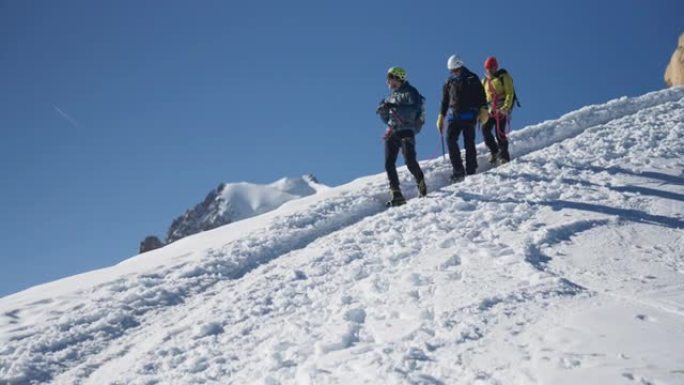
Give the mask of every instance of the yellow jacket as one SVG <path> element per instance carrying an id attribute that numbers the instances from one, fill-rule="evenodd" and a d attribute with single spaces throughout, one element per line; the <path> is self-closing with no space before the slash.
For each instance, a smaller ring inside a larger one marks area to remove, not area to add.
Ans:
<path id="1" fill-rule="evenodd" d="M 490 112 L 495 112 L 501 110 L 506 111 L 510 111 L 513 106 L 515 94 L 512 77 L 504 69 L 500 70 L 490 78 L 486 77 L 482 80 Z"/>

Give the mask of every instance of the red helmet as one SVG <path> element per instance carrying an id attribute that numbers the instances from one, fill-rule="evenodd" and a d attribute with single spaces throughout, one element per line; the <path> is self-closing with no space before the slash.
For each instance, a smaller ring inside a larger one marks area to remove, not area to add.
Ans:
<path id="1" fill-rule="evenodd" d="M 484 68 L 491 71 L 494 70 L 498 69 L 498 64 L 496 58 L 492 56 L 491 56 L 487 58 L 484 63 Z"/>

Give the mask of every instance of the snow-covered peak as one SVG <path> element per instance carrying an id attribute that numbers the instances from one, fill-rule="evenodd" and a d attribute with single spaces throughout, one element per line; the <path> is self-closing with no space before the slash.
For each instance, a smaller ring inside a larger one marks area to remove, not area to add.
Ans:
<path id="1" fill-rule="evenodd" d="M 213 229 L 237 221 L 265 213 L 274 209 L 289 201 L 313 194 L 326 189 L 328 187 L 321 184 L 311 174 L 295 178 L 283 178 L 273 183 L 265 185 L 244 182 L 234 183 L 223 183 L 209 193 L 203 201 L 174 220 L 167 233 L 167 242 L 170 243 L 196 233 Z"/>
<path id="2" fill-rule="evenodd" d="M 327 189 L 330 187 L 320 184 L 318 181 L 313 175 L 306 175 L 301 177 L 295 178 L 285 177 L 269 185 L 275 189 L 283 192 L 297 196 L 307 196 Z"/>

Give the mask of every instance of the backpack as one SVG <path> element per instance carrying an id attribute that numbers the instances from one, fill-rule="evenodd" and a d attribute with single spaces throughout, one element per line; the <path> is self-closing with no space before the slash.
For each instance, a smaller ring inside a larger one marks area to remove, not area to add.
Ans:
<path id="1" fill-rule="evenodd" d="M 446 86 L 449 97 L 449 106 L 456 109 L 453 113 L 460 114 L 467 112 L 476 111 L 481 107 L 487 104 L 484 89 L 478 77 L 470 71 L 466 69 L 467 72 L 461 80 L 452 78 L 449 79 Z"/>
<path id="2" fill-rule="evenodd" d="M 420 133 L 425 123 L 426 119 L 425 103 L 425 99 L 416 88 L 409 84 L 408 85 L 408 91 L 416 102 L 417 111 L 413 121 L 416 133 Z M 381 114 L 385 113 L 389 115 L 389 105 L 385 102 L 388 100 L 382 99 L 380 105 L 377 110 L 377 113 Z M 411 118 L 407 116 L 406 119 L 399 119 L 400 123 L 409 123 Z M 383 112 L 383 108 L 385 109 Z"/>
<path id="3" fill-rule="evenodd" d="M 511 110 L 514 106 L 521 107 L 517 94 L 514 86 L 513 99 Z M 499 78 L 505 74 L 509 76 L 510 77 L 506 69 L 499 69 L 494 76 L 494 78 Z M 503 80 L 500 80 L 502 84 L 503 84 Z"/>

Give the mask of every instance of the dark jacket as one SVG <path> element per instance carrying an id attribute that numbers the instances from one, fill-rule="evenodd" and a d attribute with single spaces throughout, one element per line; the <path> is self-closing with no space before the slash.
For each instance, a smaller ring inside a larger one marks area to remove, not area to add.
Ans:
<path id="1" fill-rule="evenodd" d="M 440 113 L 449 120 L 475 120 L 480 109 L 487 106 L 485 92 L 479 77 L 465 67 L 463 67 L 459 76 L 452 75 L 444 84 Z"/>
<path id="2" fill-rule="evenodd" d="M 382 121 L 390 127 L 396 132 L 404 130 L 411 130 L 417 134 L 420 130 L 416 123 L 421 111 L 420 105 L 421 101 L 421 97 L 418 91 L 406 80 L 398 89 L 394 90 L 386 99 L 382 101 L 377 111 Z"/>

